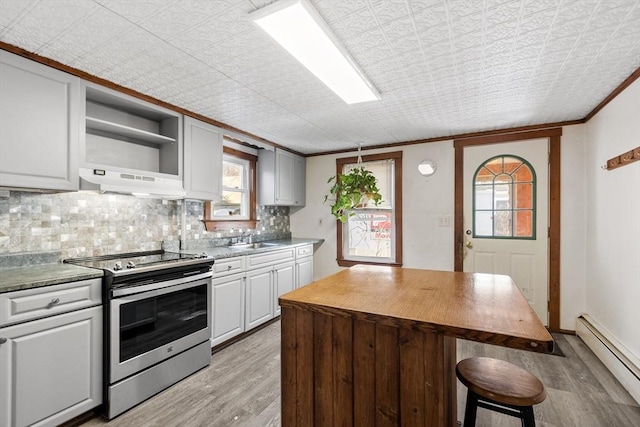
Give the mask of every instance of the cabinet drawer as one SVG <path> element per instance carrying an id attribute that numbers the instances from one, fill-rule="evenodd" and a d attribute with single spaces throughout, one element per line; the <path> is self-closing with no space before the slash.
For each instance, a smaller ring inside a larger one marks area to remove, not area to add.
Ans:
<path id="1" fill-rule="evenodd" d="M 299 258 L 311 256 L 313 253 L 313 245 L 304 245 L 306 246 L 297 247 L 296 250 L 296 258 Z"/>
<path id="2" fill-rule="evenodd" d="M 218 277 L 223 276 L 228 274 L 237 273 L 243 272 L 245 268 L 245 256 L 239 256 L 238 257 L 226 258 L 215 261 L 212 267 L 213 277 Z"/>
<path id="3" fill-rule="evenodd" d="M 295 259 L 295 248 L 290 248 L 290 249 L 268 252 L 252 255 L 247 256 L 247 269 L 251 269 L 256 267 L 260 267 L 268 265 L 273 265 L 277 263 L 289 261 Z"/>
<path id="4" fill-rule="evenodd" d="M 0 326 L 23 322 L 101 304 L 101 291 L 102 283 L 101 279 L 87 280 L 6 293 L 0 295 Z"/>

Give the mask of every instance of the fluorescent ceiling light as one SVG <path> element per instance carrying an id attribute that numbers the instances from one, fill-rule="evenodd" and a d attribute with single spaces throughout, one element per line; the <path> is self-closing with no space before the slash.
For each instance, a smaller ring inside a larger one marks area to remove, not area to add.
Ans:
<path id="1" fill-rule="evenodd" d="M 318 13 L 307 0 L 282 0 L 251 13 L 250 18 L 280 44 L 318 78 L 348 104 L 352 104 L 380 99 L 380 95 L 370 83 Z"/>

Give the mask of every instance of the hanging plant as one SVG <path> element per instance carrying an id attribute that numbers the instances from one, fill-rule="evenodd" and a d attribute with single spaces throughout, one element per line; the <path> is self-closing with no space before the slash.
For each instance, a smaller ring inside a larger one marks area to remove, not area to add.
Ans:
<path id="1" fill-rule="evenodd" d="M 347 218 L 347 214 L 350 216 L 354 215 L 353 209 L 366 206 L 370 200 L 377 206 L 383 199 L 377 186 L 377 178 L 368 170 L 363 167 L 355 167 L 346 174 L 340 174 L 329 178 L 327 183 L 334 183 L 330 189 L 330 194 L 325 195 L 324 203 L 328 200 L 332 200 L 331 212 L 336 218 L 342 222 L 346 222 Z"/>

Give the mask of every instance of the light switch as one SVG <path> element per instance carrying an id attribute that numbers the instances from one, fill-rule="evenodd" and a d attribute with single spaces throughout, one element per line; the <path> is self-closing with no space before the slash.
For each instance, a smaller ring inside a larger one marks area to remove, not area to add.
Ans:
<path id="1" fill-rule="evenodd" d="M 438 218 L 438 226 L 441 227 L 450 227 L 450 217 L 448 216 L 442 216 Z"/>

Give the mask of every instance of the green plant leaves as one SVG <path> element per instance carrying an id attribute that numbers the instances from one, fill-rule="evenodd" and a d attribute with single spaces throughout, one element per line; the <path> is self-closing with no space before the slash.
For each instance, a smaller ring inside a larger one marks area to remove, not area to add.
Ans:
<path id="1" fill-rule="evenodd" d="M 377 178 L 368 170 L 363 167 L 355 167 L 346 174 L 341 174 L 328 178 L 327 183 L 334 182 L 330 190 L 330 194 L 325 195 L 324 202 L 326 202 L 331 195 L 333 202 L 331 208 L 331 212 L 336 218 L 342 222 L 346 222 L 347 218 L 347 211 L 349 216 L 355 214 L 350 211 L 362 204 L 363 197 L 369 198 L 376 206 L 382 201 L 382 197 L 377 186 Z"/>

